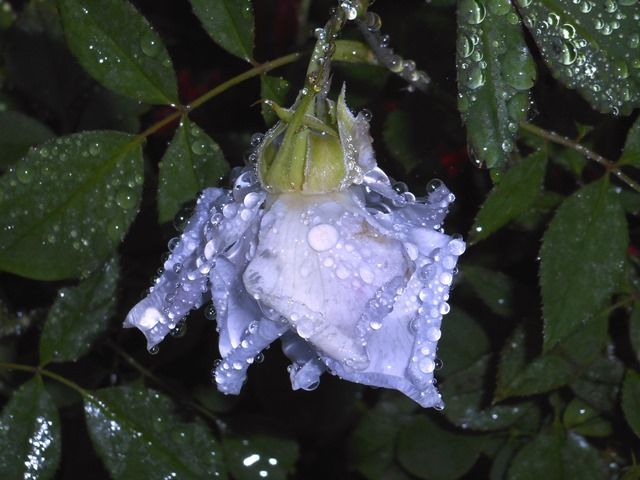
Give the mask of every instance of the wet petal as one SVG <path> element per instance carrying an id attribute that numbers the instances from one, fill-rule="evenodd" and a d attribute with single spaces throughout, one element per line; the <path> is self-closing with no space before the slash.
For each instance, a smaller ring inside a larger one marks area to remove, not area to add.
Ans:
<path id="1" fill-rule="evenodd" d="M 293 362 L 288 368 L 293 389 L 313 390 L 319 385 L 320 377 L 325 371 L 326 367 L 319 358 L 317 353 L 310 343 L 302 339 L 292 332 L 287 332 L 282 338 L 282 348 L 285 355 Z"/>
<path id="2" fill-rule="evenodd" d="M 399 277 L 407 279 L 410 274 L 402 243 L 390 237 L 381 235 L 369 221 L 369 215 L 353 198 L 350 192 L 325 195 L 306 196 L 286 194 L 278 196 L 261 223 L 258 251 L 254 259 L 249 263 L 243 277 L 246 288 L 256 299 L 280 313 L 302 338 L 307 339 L 323 353 L 356 369 L 363 369 L 368 362 L 358 324 L 371 298 L 392 279 Z"/>
<path id="3" fill-rule="evenodd" d="M 208 288 L 207 281 L 208 272 L 202 273 L 199 269 L 199 251 L 202 247 L 203 230 L 210 217 L 209 213 L 215 201 L 225 194 L 223 189 L 206 189 L 199 198 L 194 212 L 178 242 L 163 266 L 163 273 L 157 278 L 148 295 L 130 311 L 124 322 L 124 327 L 136 327 L 143 332 L 147 340 L 147 347 L 152 348 L 162 340 L 191 309 L 201 306 Z"/>

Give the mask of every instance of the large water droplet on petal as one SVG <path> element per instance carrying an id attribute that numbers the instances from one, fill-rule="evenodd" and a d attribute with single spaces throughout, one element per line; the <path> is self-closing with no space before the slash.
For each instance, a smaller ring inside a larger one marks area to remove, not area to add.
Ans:
<path id="1" fill-rule="evenodd" d="M 307 242 L 311 248 L 319 252 L 328 250 L 334 247 L 337 243 L 340 237 L 337 229 L 331 225 L 327 224 L 319 224 L 310 229 L 307 236 Z"/>

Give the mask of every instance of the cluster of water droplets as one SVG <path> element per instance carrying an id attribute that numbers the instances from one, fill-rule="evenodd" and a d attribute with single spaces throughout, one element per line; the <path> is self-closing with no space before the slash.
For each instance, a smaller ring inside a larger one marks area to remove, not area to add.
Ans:
<path id="1" fill-rule="evenodd" d="M 552 10 L 542 4 L 528 0 L 519 0 L 518 4 L 523 15 L 524 22 L 534 36 L 552 70 L 568 87 L 576 89 L 598 109 L 616 114 L 627 112 L 640 100 L 640 18 L 640 10 L 637 0 L 574 0 L 566 3 L 566 11 Z"/>
<path id="2" fill-rule="evenodd" d="M 150 353 L 158 352 L 156 346 L 168 333 L 182 335 L 184 327 L 183 319 L 191 309 L 198 308 L 210 297 L 212 271 L 219 257 L 234 258 L 239 255 L 244 256 L 245 260 L 253 256 L 255 245 L 245 239 L 257 235 L 257 222 L 261 215 L 261 206 L 267 194 L 260 188 L 252 168 L 233 170 L 232 177 L 234 186 L 232 190 L 212 188 L 204 190 L 198 199 L 194 211 L 187 210 L 179 213 L 174 224 L 178 229 L 183 231 L 181 235 L 170 240 L 168 244 L 169 254 L 147 295 L 128 315 L 125 325 L 140 328 L 147 338 Z M 208 318 L 215 318 L 217 312 L 206 310 Z"/>
<path id="3" fill-rule="evenodd" d="M 457 42 L 458 92 L 458 108 L 466 122 L 470 122 L 475 117 L 482 116 L 487 109 L 481 103 L 487 101 L 484 89 L 488 81 L 498 91 L 488 99 L 492 102 L 498 102 L 498 106 L 496 119 L 482 117 L 481 122 L 498 122 L 498 144 L 495 150 L 486 140 L 482 145 L 472 143 L 472 151 L 469 156 L 480 165 L 484 159 L 489 165 L 497 162 L 499 157 L 509 154 L 514 148 L 513 140 L 518 128 L 518 123 L 525 118 L 529 105 L 528 91 L 533 85 L 535 77 L 535 66 L 521 35 L 520 18 L 508 0 L 462 0 L 458 7 L 458 18 L 459 30 Z"/>
<path id="4" fill-rule="evenodd" d="M 425 90 L 430 82 L 430 78 L 424 71 L 417 69 L 415 61 L 408 59 L 404 59 L 393 50 L 390 46 L 391 40 L 389 35 L 381 33 L 382 21 L 379 15 L 373 11 L 368 11 L 363 19 L 357 21 L 358 27 L 372 49 L 378 61 L 394 73 L 398 75 L 409 83 L 409 89 L 414 89 Z"/>

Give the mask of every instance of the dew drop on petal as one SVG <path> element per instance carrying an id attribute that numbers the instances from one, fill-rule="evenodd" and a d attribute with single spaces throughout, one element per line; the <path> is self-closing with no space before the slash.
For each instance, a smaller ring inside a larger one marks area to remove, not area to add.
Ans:
<path id="1" fill-rule="evenodd" d="M 307 242 L 311 248 L 319 252 L 329 250 L 335 246 L 339 239 L 339 233 L 336 228 L 328 224 L 319 224 L 310 229 L 307 236 Z"/>

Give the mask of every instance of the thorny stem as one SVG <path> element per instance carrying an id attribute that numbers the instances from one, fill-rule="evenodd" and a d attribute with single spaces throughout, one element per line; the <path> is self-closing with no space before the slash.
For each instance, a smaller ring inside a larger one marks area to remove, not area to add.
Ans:
<path id="1" fill-rule="evenodd" d="M 301 53 L 296 52 L 256 66 L 232 78 L 210 90 L 195 100 L 189 105 L 177 107 L 176 111 L 159 121 L 155 123 L 136 136 L 136 141 L 142 141 L 152 134 L 181 117 L 184 114 L 188 114 L 210 100 L 227 90 L 238 84 L 276 68 L 295 62 L 302 57 Z"/>
<path id="2" fill-rule="evenodd" d="M 612 162 L 599 154 L 589 149 L 583 145 L 570 139 L 551 131 L 546 130 L 533 124 L 526 122 L 521 122 L 520 127 L 525 130 L 547 140 L 570 148 L 578 152 L 586 158 L 594 161 L 604 167 L 607 172 L 611 172 L 619 179 L 640 194 L 640 185 L 625 174 Z"/>
<path id="3" fill-rule="evenodd" d="M 91 396 L 89 392 L 74 382 L 60 375 L 45 369 L 38 367 L 22 364 L 8 363 L 0 362 L 0 369 L 16 370 L 28 372 L 48 377 L 64 385 L 80 394 L 83 397 Z"/>

